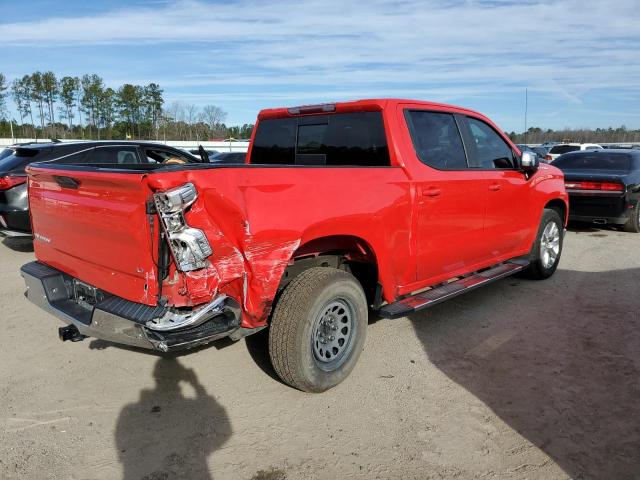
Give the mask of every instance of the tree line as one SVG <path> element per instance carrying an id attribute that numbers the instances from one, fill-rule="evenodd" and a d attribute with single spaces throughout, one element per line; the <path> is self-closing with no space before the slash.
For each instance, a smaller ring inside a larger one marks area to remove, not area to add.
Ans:
<path id="1" fill-rule="evenodd" d="M 531 127 L 525 132 L 519 133 L 513 132 L 506 132 L 512 141 L 519 144 L 539 144 L 552 141 L 557 142 L 601 143 L 640 143 L 640 129 L 627 129 L 624 125 L 616 128 L 576 129 L 566 128 L 558 130 L 546 129 L 546 130 L 536 127 Z"/>
<path id="2" fill-rule="evenodd" d="M 0 72 L 0 137 L 29 138 L 134 139 L 174 140 L 199 141 L 230 138 L 240 139 L 249 138 L 254 125 L 228 126 L 224 123 L 227 114 L 220 106 L 206 105 L 201 108 L 194 104 L 175 102 L 165 106 L 162 89 L 156 82 L 145 85 L 124 84 L 118 88 L 107 87 L 101 77 L 95 74 L 57 78 L 54 72 L 36 72 L 10 81 Z M 16 116 L 9 114 L 8 103 L 10 99 L 15 106 Z"/>

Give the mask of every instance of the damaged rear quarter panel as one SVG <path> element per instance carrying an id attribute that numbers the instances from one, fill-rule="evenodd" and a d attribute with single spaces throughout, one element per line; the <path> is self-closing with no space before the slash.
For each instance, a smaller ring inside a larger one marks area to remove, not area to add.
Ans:
<path id="1" fill-rule="evenodd" d="M 398 168 L 268 168 L 256 166 L 245 166 L 234 168 L 216 168 L 158 173 L 149 176 L 149 183 L 153 190 L 163 190 L 191 181 L 197 186 L 198 199 L 185 215 L 189 224 L 204 231 L 213 249 L 210 268 L 184 274 L 181 282 L 170 283 L 165 280 L 162 291 L 173 305 L 192 305 L 208 301 L 217 293 L 224 293 L 236 299 L 243 309 L 243 327 L 252 328 L 265 325 L 283 273 L 299 246 L 316 238 L 335 235 L 350 235 L 360 237 L 371 246 L 378 256 L 392 249 L 395 256 L 410 261 L 408 254 L 396 246 L 409 244 L 410 212 L 409 188 L 403 171 Z M 390 285 L 400 281 L 405 272 L 389 271 L 388 266 L 381 268 L 380 274 L 385 276 Z"/>

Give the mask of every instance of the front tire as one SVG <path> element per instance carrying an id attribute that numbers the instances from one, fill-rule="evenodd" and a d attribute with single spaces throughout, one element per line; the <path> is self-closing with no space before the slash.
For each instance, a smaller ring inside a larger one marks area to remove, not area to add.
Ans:
<path id="1" fill-rule="evenodd" d="M 524 273 L 529 278 L 539 280 L 548 278 L 556 271 L 562 251 L 564 233 L 563 223 L 559 213 L 555 210 L 551 209 L 544 209 L 541 221 L 533 247 L 530 256 L 531 263 Z"/>
<path id="2" fill-rule="evenodd" d="M 331 388 L 344 380 L 354 368 L 365 343 L 368 311 L 366 298 L 360 283 L 350 274 L 344 271 L 327 267 L 315 267 L 302 272 L 285 288 L 275 307 L 271 321 L 269 337 L 269 352 L 274 369 L 281 379 L 292 387 L 308 392 L 321 392 Z"/>

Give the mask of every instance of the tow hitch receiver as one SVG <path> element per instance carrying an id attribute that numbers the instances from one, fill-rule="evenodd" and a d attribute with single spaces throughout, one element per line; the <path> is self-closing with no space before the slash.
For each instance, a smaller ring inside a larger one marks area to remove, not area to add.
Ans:
<path id="1" fill-rule="evenodd" d="M 86 336 L 81 334 L 75 325 L 69 325 L 64 327 L 60 327 L 58 330 L 58 334 L 61 341 L 69 341 L 76 342 L 84 340 Z"/>

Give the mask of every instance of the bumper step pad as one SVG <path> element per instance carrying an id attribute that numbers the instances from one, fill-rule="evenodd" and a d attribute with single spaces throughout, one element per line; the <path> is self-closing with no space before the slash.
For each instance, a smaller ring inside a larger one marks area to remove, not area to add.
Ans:
<path id="1" fill-rule="evenodd" d="M 391 319 L 403 317 L 417 311 L 434 305 L 492 282 L 511 275 L 523 270 L 528 266 L 529 262 L 527 258 L 516 258 L 506 262 L 448 283 L 439 285 L 422 292 L 383 306 L 379 311 L 380 317 Z"/>
<path id="2" fill-rule="evenodd" d="M 59 329 L 59 335 L 62 340 L 78 341 L 88 337 L 98 338 L 112 342 L 138 347 L 159 350 L 163 352 L 191 348 L 205 344 L 216 339 L 230 335 L 240 329 L 241 314 L 239 308 L 229 300 L 221 313 L 217 314 L 196 327 L 160 332 L 147 329 L 146 323 L 165 314 L 167 308 L 163 306 L 150 306 L 134 302 L 103 292 L 104 298 L 94 305 L 81 305 L 74 297 L 72 277 L 58 270 L 39 262 L 32 262 L 22 266 L 21 272 L 27 286 L 26 297 L 41 308 L 63 321 L 67 326 Z"/>

